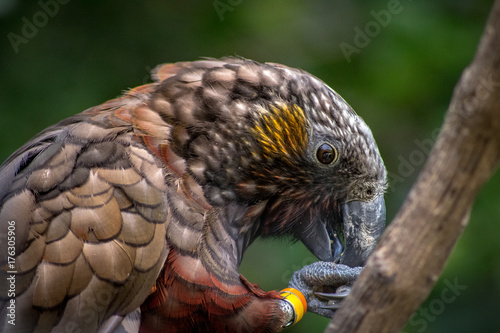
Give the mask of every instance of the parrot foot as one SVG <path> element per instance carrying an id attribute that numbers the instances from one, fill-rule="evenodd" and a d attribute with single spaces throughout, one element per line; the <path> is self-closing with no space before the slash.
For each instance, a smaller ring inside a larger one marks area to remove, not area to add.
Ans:
<path id="1" fill-rule="evenodd" d="M 303 294 L 308 304 L 308 310 L 325 317 L 331 318 L 335 312 L 341 305 L 342 300 L 349 295 L 351 289 L 350 287 L 359 275 L 363 267 L 358 267 L 352 268 L 348 266 L 331 262 L 320 261 L 304 267 L 294 273 L 290 281 L 289 286 L 300 290 Z"/>

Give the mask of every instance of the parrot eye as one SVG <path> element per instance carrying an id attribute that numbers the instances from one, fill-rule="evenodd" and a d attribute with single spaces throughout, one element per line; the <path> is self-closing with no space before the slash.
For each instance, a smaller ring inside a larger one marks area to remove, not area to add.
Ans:
<path id="1" fill-rule="evenodd" d="M 317 159 L 320 163 L 325 164 L 331 164 L 337 160 L 338 156 L 337 150 L 331 145 L 327 143 L 322 143 L 318 148 L 316 154 Z"/>

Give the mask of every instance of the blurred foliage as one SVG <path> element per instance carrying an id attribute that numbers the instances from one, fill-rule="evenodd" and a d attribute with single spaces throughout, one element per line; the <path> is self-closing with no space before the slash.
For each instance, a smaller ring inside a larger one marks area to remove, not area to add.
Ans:
<path id="1" fill-rule="evenodd" d="M 317 0 L 302 1 L 228 0 L 204 1 L 76 1 L 61 0 L 57 9 L 44 10 L 40 3 L 55 3 L 56 0 L 28 1 L 0 0 L 0 158 L 1 162 L 37 132 L 62 119 L 120 94 L 123 90 L 148 82 L 150 70 L 160 63 L 230 55 L 237 55 L 261 61 L 277 62 L 304 69 L 319 77 L 339 92 L 370 125 L 390 173 L 391 186 L 387 194 L 388 222 L 395 215 L 411 185 L 415 180 L 444 117 L 453 89 L 463 70 L 471 61 L 493 1 L 480 0 L 410 1 L 339 1 Z M 499 197 L 500 177 L 496 174 L 482 190 L 473 209 L 469 226 L 457 244 L 439 281 L 428 299 L 416 313 L 404 332 L 485 332 L 497 330 L 500 324 L 497 314 L 500 307 L 500 214 Z M 292 272 L 315 260 L 302 245 L 281 241 L 258 240 L 246 253 L 241 271 L 250 281 L 259 283 L 264 289 L 280 289 L 286 286 Z M 286 332 L 321 332 L 329 320 L 308 313 L 302 322 Z M 368 42 L 347 60 L 340 46 L 343 42 L 355 47 L 358 33 L 370 27 Z M 381 15 L 387 8 L 397 8 L 389 17 Z M 25 27 L 26 21 L 39 26 L 33 31 Z M 454 283 L 465 287 L 449 290 Z M 376 15 L 386 20 L 377 24 Z"/>

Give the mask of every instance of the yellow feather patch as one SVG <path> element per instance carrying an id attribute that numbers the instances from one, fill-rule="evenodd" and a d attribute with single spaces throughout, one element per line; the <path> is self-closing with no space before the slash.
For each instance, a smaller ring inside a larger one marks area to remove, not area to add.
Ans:
<path id="1" fill-rule="evenodd" d="M 281 156 L 291 158 L 300 156 L 304 153 L 308 143 L 306 124 L 306 120 L 304 112 L 298 105 L 287 105 L 283 104 L 281 105 L 271 106 L 270 110 L 263 111 L 260 118 L 256 123 L 252 131 L 254 135 L 260 144 L 263 157 L 270 158 Z"/>

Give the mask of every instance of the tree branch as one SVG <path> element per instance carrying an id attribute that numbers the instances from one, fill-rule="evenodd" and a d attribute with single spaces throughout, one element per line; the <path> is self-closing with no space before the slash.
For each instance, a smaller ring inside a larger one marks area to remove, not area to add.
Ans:
<path id="1" fill-rule="evenodd" d="M 469 67 L 465 69 L 455 89 L 441 132 L 426 164 L 417 181 L 412 188 L 396 217 L 387 229 L 379 244 L 353 288 L 351 293 L 324 332 L 396 332 L 401 330 L 411 315 L 427 297 L 442 271 L 453 247 L 468 221 L 471 207 L 480 188 L 496 170 L 500 155 L 500 0 L 496 0 L 475 56 Z"/>

